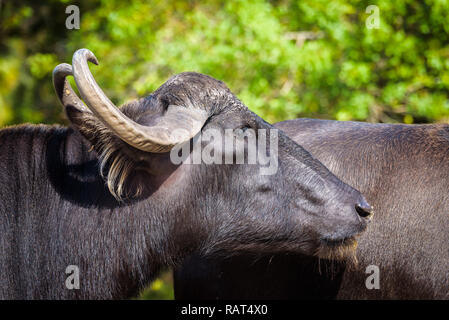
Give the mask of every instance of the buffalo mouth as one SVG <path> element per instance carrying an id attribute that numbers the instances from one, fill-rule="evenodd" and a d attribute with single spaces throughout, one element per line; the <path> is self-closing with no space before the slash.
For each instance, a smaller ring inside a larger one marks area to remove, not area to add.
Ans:
<path id="1" fill-rule="evenodd" d="M 334 260 L 344 260 L 349 261 L 355 264 L 357 263 L 356 254 L 356 250 L 358 242 L 355 236 L 348 237 L 339 239 L 332 239 L 324 238 L 320 240 L 320 244 L 315 252 L 315 256 L 323 259 Z"/>
<path id="2" fill-rule="evenodd" d="M 335 248 L 349 246 L 357 246 L 357 241 L 355 237 L 353 236 L 349 237 L 347 237 L 339 239 L 327 239 L 325 238 L 321 240 L 322 244 L 330 248 Z"/>

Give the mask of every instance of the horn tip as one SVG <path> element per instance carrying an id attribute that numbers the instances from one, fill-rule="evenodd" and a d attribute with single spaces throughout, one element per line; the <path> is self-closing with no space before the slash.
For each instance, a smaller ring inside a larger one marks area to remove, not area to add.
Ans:
<path id="1" fill-rule="evenodd" d="M 61 63 L 54 68 L 52 73 L 54 77 L 55 76 L 61 73 L 66 76 L 72 74 L 72 69 L 71 65 L 70 65 L 66 63 Z"/>
<path id="2" fill-rule="evenodd" d="M 85 58 L 87 60 L 96 65 L 100 64 L 99 63 L 98 60 L 93 53 L 93 52 L 86 48 L 81 48 L 83 49 L 79 49 L 74 53 L 73 58 L 74 58 L 77 56 L 81 56 Z"/>

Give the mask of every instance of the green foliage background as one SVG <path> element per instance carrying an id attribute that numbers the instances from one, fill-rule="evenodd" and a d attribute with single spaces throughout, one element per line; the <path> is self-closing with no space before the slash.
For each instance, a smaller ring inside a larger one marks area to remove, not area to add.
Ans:
<path id="1" fill-rule="evenodd" d="M 449 0 L 360 1 L 352 0 L 279 0 L 202 1 L 84 0 L 77 1 L 59 0 L 36 1 L 16 0 L 0 0 L 0 126 L 24 122 L 67 123 L 52 88 L 51 71 L 58 63 L 71 61 L 71 56 L 76 49 L 84 47 L 91 49 L 100 61 L 100 67 L 91 66 L 94 76 L 113 102 L 117 104 L 151 93 L 172 75 L 184 71 L 195 71 L 207 74 L 224 81 L 248 107 L 270 122 L 300 117 L 328 118 L 342 120 L 362 120 L 374 122 L 449 122 Z M 79 5 L 81 15 L 81 30 L 66 30 L 66 7 L 71 4 Z M 365 24 L 369 15 L 365 9 L 370 5 L 378 5 L 381 26 L 377 29 L 368 29 Z M 171 297 L 170 289 L 163 280 L 162 286 L 145 297 Z M 167 295 L 158 296 L 156 292 L 167 289 Z"/>
<path id="2" fill-rule="evenodd" d="M 270 122 L 303 116 L 379 122 L 422 122 L 449 121 L 448 91 L 449 87 L 449 0 L 402 1 L 347 1 L 337 0 L 271 1 L 253 0 L 231 1 L 200 1 L 86 0 L 76 1 L 58 0 L 36 1 L 0 1 L 0 125 L 27 122 L 65 122 L 51 85 L 51 71 L 59 62 L 70 62 L 74 50 L 83 47 L 90 48 L 99 58 L 101 67 L 92 67 L 95 77 L 113 101 L 119 104 L 131 99 L 149 94 L 173 74 L 189 70 L 205 73 L 222 80 L 254 111 Z M 66 7 L 70 4 L 78 4 L 81 14 L 81 30 L 65 29 Z M 380 11 L 380 29 L 368 29 L 365 25 L 367 17 L 366 6 L 376 4 Z"/>

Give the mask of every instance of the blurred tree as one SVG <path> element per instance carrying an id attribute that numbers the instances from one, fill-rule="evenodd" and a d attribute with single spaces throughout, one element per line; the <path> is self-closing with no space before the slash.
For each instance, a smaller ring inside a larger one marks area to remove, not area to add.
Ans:
<path id="1" fill-rule="evenodd" d="M 173 277 L 171 271 L 164 271 L 159 278 L 152 282 L 152 284 L 143 290 L 137 298 L 137 299 L 142 300 L 174 300 Z"/>
<path id="2" fill-rule="evenodd" d="M 269 121 L 305 116 L 390 122 L 418 122 L 447 121 L 449 116 L 448 90 L 449 82 L 449 67 L 448 26 L 449 2 L 444 0 L 406 1 L 377 1 L 380 19 L 379 29 L 368 29 L 365 23 L 369 15 L 366 10 L 371 1 L 349 1 L 337 0 L 330 3 L 324 0 L 276 1 L 251 0 L 247 1 L 155 1 L 133 0 L 125 2 L 114 0 L 77 1 L 81 14 L 81 30 L 65 29 L 65 7 L 72 3 L 66 0 L 40 2 L 17 0 L 0 2 L 0 124 L 24 122 L 61 122 L 63 117 L 51 87 L 51 70 L 58 62 L 69 61 L 76 48 L 88 47 L 99 57 L 102 68 L 91 68 L 99 82 L 114 102 L 118 103 L 147 94 L 164 82 L 170 75 L 187 70 L 202 72 L 222 80 L 253 110 Z"/>
<path id="3" fill-rule="evenodd" d="M 62 113 L 54 94 L 51 81 L 51 72 L 56 64 L 67 57 L 65 49 L 67 38 L 70 31 L 65 28 L 65 13 L 66 1 L 52 1 L 40 2 L 25 0 L 4 1 L 0 0 L 0 125 L 25 122 L 60 122 L 62 118 Z M 84 1 L 84 7 L 91 9 L 88 5 L 91 1 Z"/>

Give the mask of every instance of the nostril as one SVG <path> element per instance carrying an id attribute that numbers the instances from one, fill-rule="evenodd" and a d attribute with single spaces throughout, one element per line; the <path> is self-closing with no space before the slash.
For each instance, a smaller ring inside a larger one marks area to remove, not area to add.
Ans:
<path id="1" fill-rule="evenodd" d="M 360 217 L 367 218 L 371 216 L 373 211 L 372 207 L 370 205 L 366 204 L 360 204 L 360 203 L 355 206 L 356 211 Z"/>

